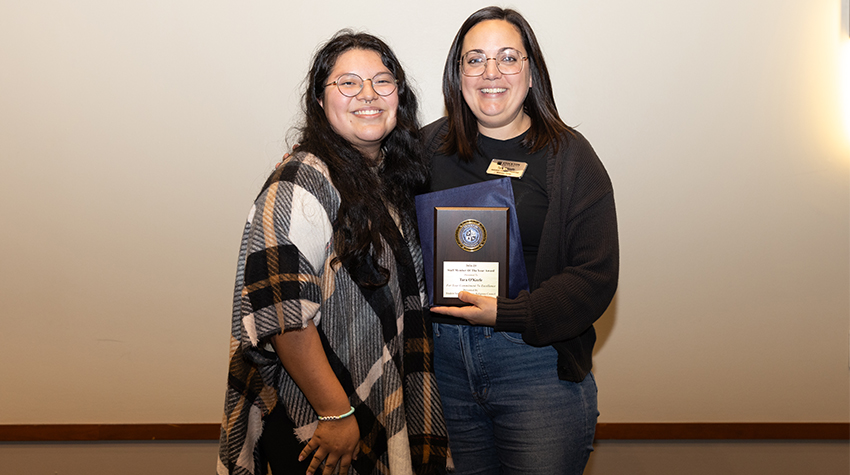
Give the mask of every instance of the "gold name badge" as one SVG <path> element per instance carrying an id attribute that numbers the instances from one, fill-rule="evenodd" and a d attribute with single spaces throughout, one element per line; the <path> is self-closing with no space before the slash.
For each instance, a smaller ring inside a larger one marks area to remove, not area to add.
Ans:
<path id="1" fill-rule="evenodd" d="M 497 159 L 493 159 L 486 171 L 487 174 L 510 177 L 521 178 L 524 174 L 528 165 L 526 162 L 519 162 Z"/>
<path id="2" fill-rule="evenodd" d="M 482 248 L 486 242 L 487 238 L 487 234 L 486 229 L 481 222 L 473 219 L 468 219 L 461 222 L 457 227 L 455 233 L 456 244 L 465 251 L 470 252 L 474 252 Z"/>

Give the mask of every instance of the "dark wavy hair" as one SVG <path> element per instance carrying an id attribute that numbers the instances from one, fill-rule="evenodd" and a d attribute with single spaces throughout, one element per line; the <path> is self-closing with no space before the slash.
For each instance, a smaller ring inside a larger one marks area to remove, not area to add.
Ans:
<path id="1" fill-rule="evenodd" d="M 521 14 L 514 10 L 491 6 L 479 10 L 469 16 L 460 28 L 453 41 L 444 67 L 442 88 L 448 117 L 448 131 L 440 151 L 448 155 L 456 153 L 462 160 L 471 161 L 473 153 L 477 151 L 478 124 L 476 118 L 464 100 L 461 89 L 461 75 L 459 62 L 463 53 L 462 48 L 466 34 L 478 23 L 488 20 L 504 20 L 516 27 L 522 38 L 531 73 L 532 85 L 523 104 L 524 112 L 531 118 L 531 126 L 522 144 L 534 152 L 551 145 L 556 152 L 560 146 L 565 145 L 572 131 L 560 118 L 555 104 L 550 77 L 539 44 L 531 27 Z"/>
<path id="2" fill-rule="evenodd" d="M 337 256 L 336 261 L 344 265 L 360 285 L 371 287 L 385 285 L 390 272 L 376 264 L 382 250 L 382 236 L 396 255 L 405 244 L 387 207 L 390 203 L 403 221 L 409 225 L 415 224 L 413 193 L 422 186 L 427 176 L 427 169 L 424 163 L 419 130 L 418 101 L 406 78 L 405 72 L 392 50 L 380 39 L 369 34 L 342 29 L 317 51 L 306 79 L 307 87 L 303 97 L 304 120 L 298 129 L 299 151 L 312 153 L 326 163 L 333 183 L 341 196 L 341 204 L 334 225 L 334 246 Z M 318 101 L 323 97 L 330 74 L 340 56 L 353 49 L 374 51 L 397 80 L 398 107 L 396 115 L 396 126 L 382 142 L 383 159 L 376 171 L 372 162 L 346 140 L 334 131 Z M 375 272 L 366 272 L 368 261 L 372 261 Z M 406 228 L 416 229 L 415 225 Z"/>

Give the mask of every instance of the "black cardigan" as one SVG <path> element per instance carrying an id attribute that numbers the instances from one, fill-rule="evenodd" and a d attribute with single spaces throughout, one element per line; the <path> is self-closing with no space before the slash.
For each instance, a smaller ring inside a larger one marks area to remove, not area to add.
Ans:
<path id="1" fill-rule="evenodd" d="M 596 339 L 593 324 L 609 306 L 617 287 L 619 267 L 619 250 L 617 224 L 612 185 L 606 171 L 589 143 L 580 133 L 573 131 L 557 153 L 547 153 L 547 190 L 549 205 L 543 226 L 534 275 L 530 277 L 530 292 L 523 291 L 514 299 L 499 297 L 495 330 L 521 333 L 524 341 L 533 346 L 552 345 L 558 352 L 558 373 L 561 380 L 581 382 L 592 368 L 592 352 Z M 422 132 L 429 161 L 440 146 L 447 127 L 447 118 L 442 118 L 424 127 Z"/>

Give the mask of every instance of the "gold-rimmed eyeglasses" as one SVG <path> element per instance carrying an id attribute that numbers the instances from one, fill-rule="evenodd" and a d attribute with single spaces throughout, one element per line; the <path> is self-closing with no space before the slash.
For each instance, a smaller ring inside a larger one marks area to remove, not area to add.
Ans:
<path id="1" fill-rule="evenodd" d="M 470 51 L 464 54 L 459 62 L 460 63 L 461 71 L 464 76 L 474 77 L 483 75 L 486 69 L 487 61 L 492 60 L 496 61 L 498 71 L 505 75 L 511 75 L 520 73 L 523 69 L 524 62 L 529 59 L 521 54 L 518 50 L 507 48 L 502 50 L 493 58 L 489 58 L 485 53 L 478 51 Z"/>
<path id="2" fill-rule="evenodd" d="M 371 78 L 365 80 L 355 73 L 342 74 L 336 81 L 326 84 L 325 87 L 336 85 L 340 93 L 347 97 L 353 97 L 358 95 L 361 91 L 366 80 L 370 81 L 373 89 L 379 96 L 387 96 L 393 93 L 397 86 L 397 81 L 393 74 L 387 72 L 383 72 L 377 74 Z"/>

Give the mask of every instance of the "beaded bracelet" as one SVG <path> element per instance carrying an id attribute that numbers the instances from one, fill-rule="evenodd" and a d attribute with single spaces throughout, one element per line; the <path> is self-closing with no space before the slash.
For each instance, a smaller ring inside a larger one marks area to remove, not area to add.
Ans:
<path id="1" fill-rule="evenodd" d="M 349 411 L 341 415 L 333 416 L 318 416 L 318 420 L 321 421 L 326 421 L 339 420 L 350 416 L 354 414 L 355 410 L 353 406 L 351 406 Z"/>

